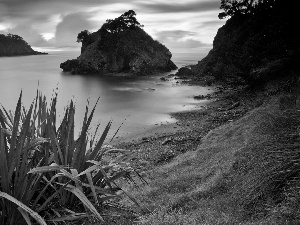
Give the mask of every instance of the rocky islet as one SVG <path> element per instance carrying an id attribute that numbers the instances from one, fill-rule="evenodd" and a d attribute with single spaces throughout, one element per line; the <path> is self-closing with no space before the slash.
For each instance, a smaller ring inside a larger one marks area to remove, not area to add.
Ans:
<path id="1" fill-rule="evenodd" d="M 141 75 L 154 74 L 164 72 L 168 72 L 177 68 L 177 66 L 171 61 L 172 53 L 162 44 L 155 40 L 145 32 L 135 18 L 135 12 L 130 10 L 119 17 L 113 20 L 107 20 L 97 32 L 91 33 L 87 31 L 80 32 L 83 34 L 82 42 L 81 55 L 76 59 L 68 60 L 60 65 L 64 72 L 68 72 L 72 74 L 112 74 L 123 73 L 126 75 Z M 131 22 L 125 22 L 122 21 L 133 21 Z"/>

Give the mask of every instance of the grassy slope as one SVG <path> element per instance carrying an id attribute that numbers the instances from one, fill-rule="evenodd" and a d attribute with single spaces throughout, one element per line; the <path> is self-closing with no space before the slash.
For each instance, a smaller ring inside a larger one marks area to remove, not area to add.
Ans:
<path id="1" fill-rule="evenodd" d="M 297 182 L 293 182 L 297 177 L 298 166 L 294 163 L 299 157 L 295 152 L 300 144 L 297 131 L 299 120 L 298 110 L 295 98 L 278 95 L 271 97 L 263 97 L 266 92 L 254 96 L 246 95 L 240 107 L 250 106 L 254 102 L 258 102 L 266 99 L 264 104 L 251 110 L 243 117 L 232 122 L 228 122 L 221 126 L 210 131 L 202 140 L 196 151 L 190 151 L 177 157 L 169 163 L 157 167 L 149 172 L 148 177 L 151 182 L 149 186 L 136 192 L 144 206 L 155 212 L 142 218 L 143 224 L 261 224 L 284 224 L 293 223 L 297 218 L 295 210 L 298 203 L 299 196 L 294 194 L 297 190 Z M 293 175 L 290 171 L 297 171 Z"/>

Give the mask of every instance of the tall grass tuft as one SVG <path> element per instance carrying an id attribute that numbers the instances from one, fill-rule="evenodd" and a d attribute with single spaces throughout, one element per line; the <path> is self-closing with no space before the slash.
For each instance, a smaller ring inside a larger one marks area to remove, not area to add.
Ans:
<path id="1" fill-rule="evenodd" d="M 133 170 L 126 161 L 128 152 L 122 150 L 105 148 L 104 143 L 111 126 L 111 120 L 106 126 L 100 138 L 96 140 L 96 134 L 90 139 L 88 133 L 97 103 L 90 113 L 87 106 L 79 137 L 75 139 L 74 130 L 74 123 L 75 107 L 72 100 L 67 107 L 62 120 L 57 129 L 56 112 L 57 93 L 52 98 L 48 107 L 46 97 L 38 92 L 36 98 L 27 111 L 22 105 L 22 91 L 14 113 L 4 108 L 0 109 L 0 223 L 12 225 L 19 224 L 31 224 L 33 219 L 40 224 L 46 224 L 46 221 L 57 221 L 74 220 L 79 218 L 92 217 L 103 222 L 101 214 L 96 206 L 110 199 L 118 197 L 125 192 L 114 181 L 128 176 Z M 102 159 L 106 154 L 112 152 L 119 155 L 108 162 Z M 83 206 L 85 213 L 77 213 L 71 210 L 75 204 Z M 131 200 L 135 202 L 133 197 L 128 193 L 124 193 L 129 196 Z"/>
<path id="2" fill-rule="evenodd" d="M 298 211 L 300 204 L 300 146 L 299 127 L 300 123 L 298 110 L 293 111 L 285 111 L 285 119 L 281 122 L 283 125 L 278 122 L 278 126 L 274 130 L 274 137 L 262 143 L 250 147 L 245 151 L 237 155 L 238 160 L 235 165 L 236 174 L 232 179 L 235 183 L 231 197 L 236 205 L 240 206 L 239 210 L 245 215 L 249 216 L 258 215 L 262 216 L 271 215 L 275 212 L 277 218 L 281 212 L 286 217 L 291 217 L 290 220 L 295 214 L 299 220 Z M 297 213 L 291 213 L 297 210 Z"/>

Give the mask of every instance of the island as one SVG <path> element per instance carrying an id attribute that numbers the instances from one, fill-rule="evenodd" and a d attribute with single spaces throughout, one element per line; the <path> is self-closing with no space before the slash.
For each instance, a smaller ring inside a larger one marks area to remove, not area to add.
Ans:
<path id="1" fill-rule="evenodd" d="M 21 37 L 17 35 L 11 34 L 3 35 L 5 34 L 0 34 L 0 57 L 7 56 L 16 56 L 35 55 L 40 55 L 49 54 L 42 52 L 34 51 L 28 43 Z"/>
<path id="2" fill-rule="evenodd" d="M 76 59 L 68 60 L 60 65 L 64 72 L 68 72 L 72 74 L 111 74 L 122 73 L 128 75 L 139 75 L 154 74 L 164 72 L 168 72 L 178 68 L 171 60 L 172 54 L 164 45 L 155 40 L 142 29 L 143 25 L 138 22 L 136 18 L 136 14 L 132 9 L 115 19 L 106 21 L 98 31 L 91 33 L 86 30 L 79 33 L 77 39 L 78 42 L 82 42 L 81 55 Z"/>

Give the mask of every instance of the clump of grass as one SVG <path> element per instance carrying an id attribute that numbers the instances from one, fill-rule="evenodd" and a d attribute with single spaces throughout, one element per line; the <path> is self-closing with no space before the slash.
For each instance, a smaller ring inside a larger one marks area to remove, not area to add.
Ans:
<path id="1" fill-rule="evenodd" d="M 181 210 L 176 210 L 168 209 L 164 207 L 162 207 L 155 210 L 150 214 L 142 216 L 141 216 L 137 222 L 137 224 L 142 225 L 195 225 L 199 224 L 196 219 L 186 214 Z"/>
<path id="2" fill-rule="evenodd" d="M 295 110 L 285 111 L 285 117 L 274 126 L 274 132 L 273 137 L 262 143 L 257 143 L 241 153 L 237 155 L 238 159 L 234 166 L 234 174 L 230 179 L 234 184 L 231 197 L 239 209 L 243 216 L 255 217 L 262 218 L 271 216 L 273 218 L 275 213 L 278 220 L 282 219 L 287 220 L 294 220 L 300 205 L 300 150 L 300 139 L 298 129 L 300 123 L 299 118 L 299 113 Z"/>
<path id="3" fill-rule="evenodd" d="M 106 201 L 119 197 L 125 193 L 133 202 L 137 203 L 132 196 L 116 184 L 116 180 L 129 177 L 133 170 L 127 162 L 128 152 L 123 150 L 106 148 L 103 144 L 110 129 L 111 123 L 110 121 L 97 141 L 96 134 L 90 139 L 88 133 L 96 105 L 89 115 L 87 106 L 79 138 L 74 137 L 74 123 L 75 107 L 72 100 L 66 110 L 63 118 L 57 129 L 56 112 L 57 93 L 54 95 L 48 109 L 46 98 L 38 92 L 36 98 L 27 111 L 22 105 L 22 92 L 20 96 L 14 114 L 4 108 L 0 109 L 0 223 L 13 225 L 26 223 L 30 225 L 32 217 L 40 224 L 46 224 L 46 221 L 52 222 L 94 217 L 98 221 L 104 221 L 96 207 Z M 84 213 L 75 212 L 69 209 L 75 205 L 82 205 L 86 209 Z M 107 162 L 103 160 L 104 155 L 112 152 L 119 155 Z"/>

